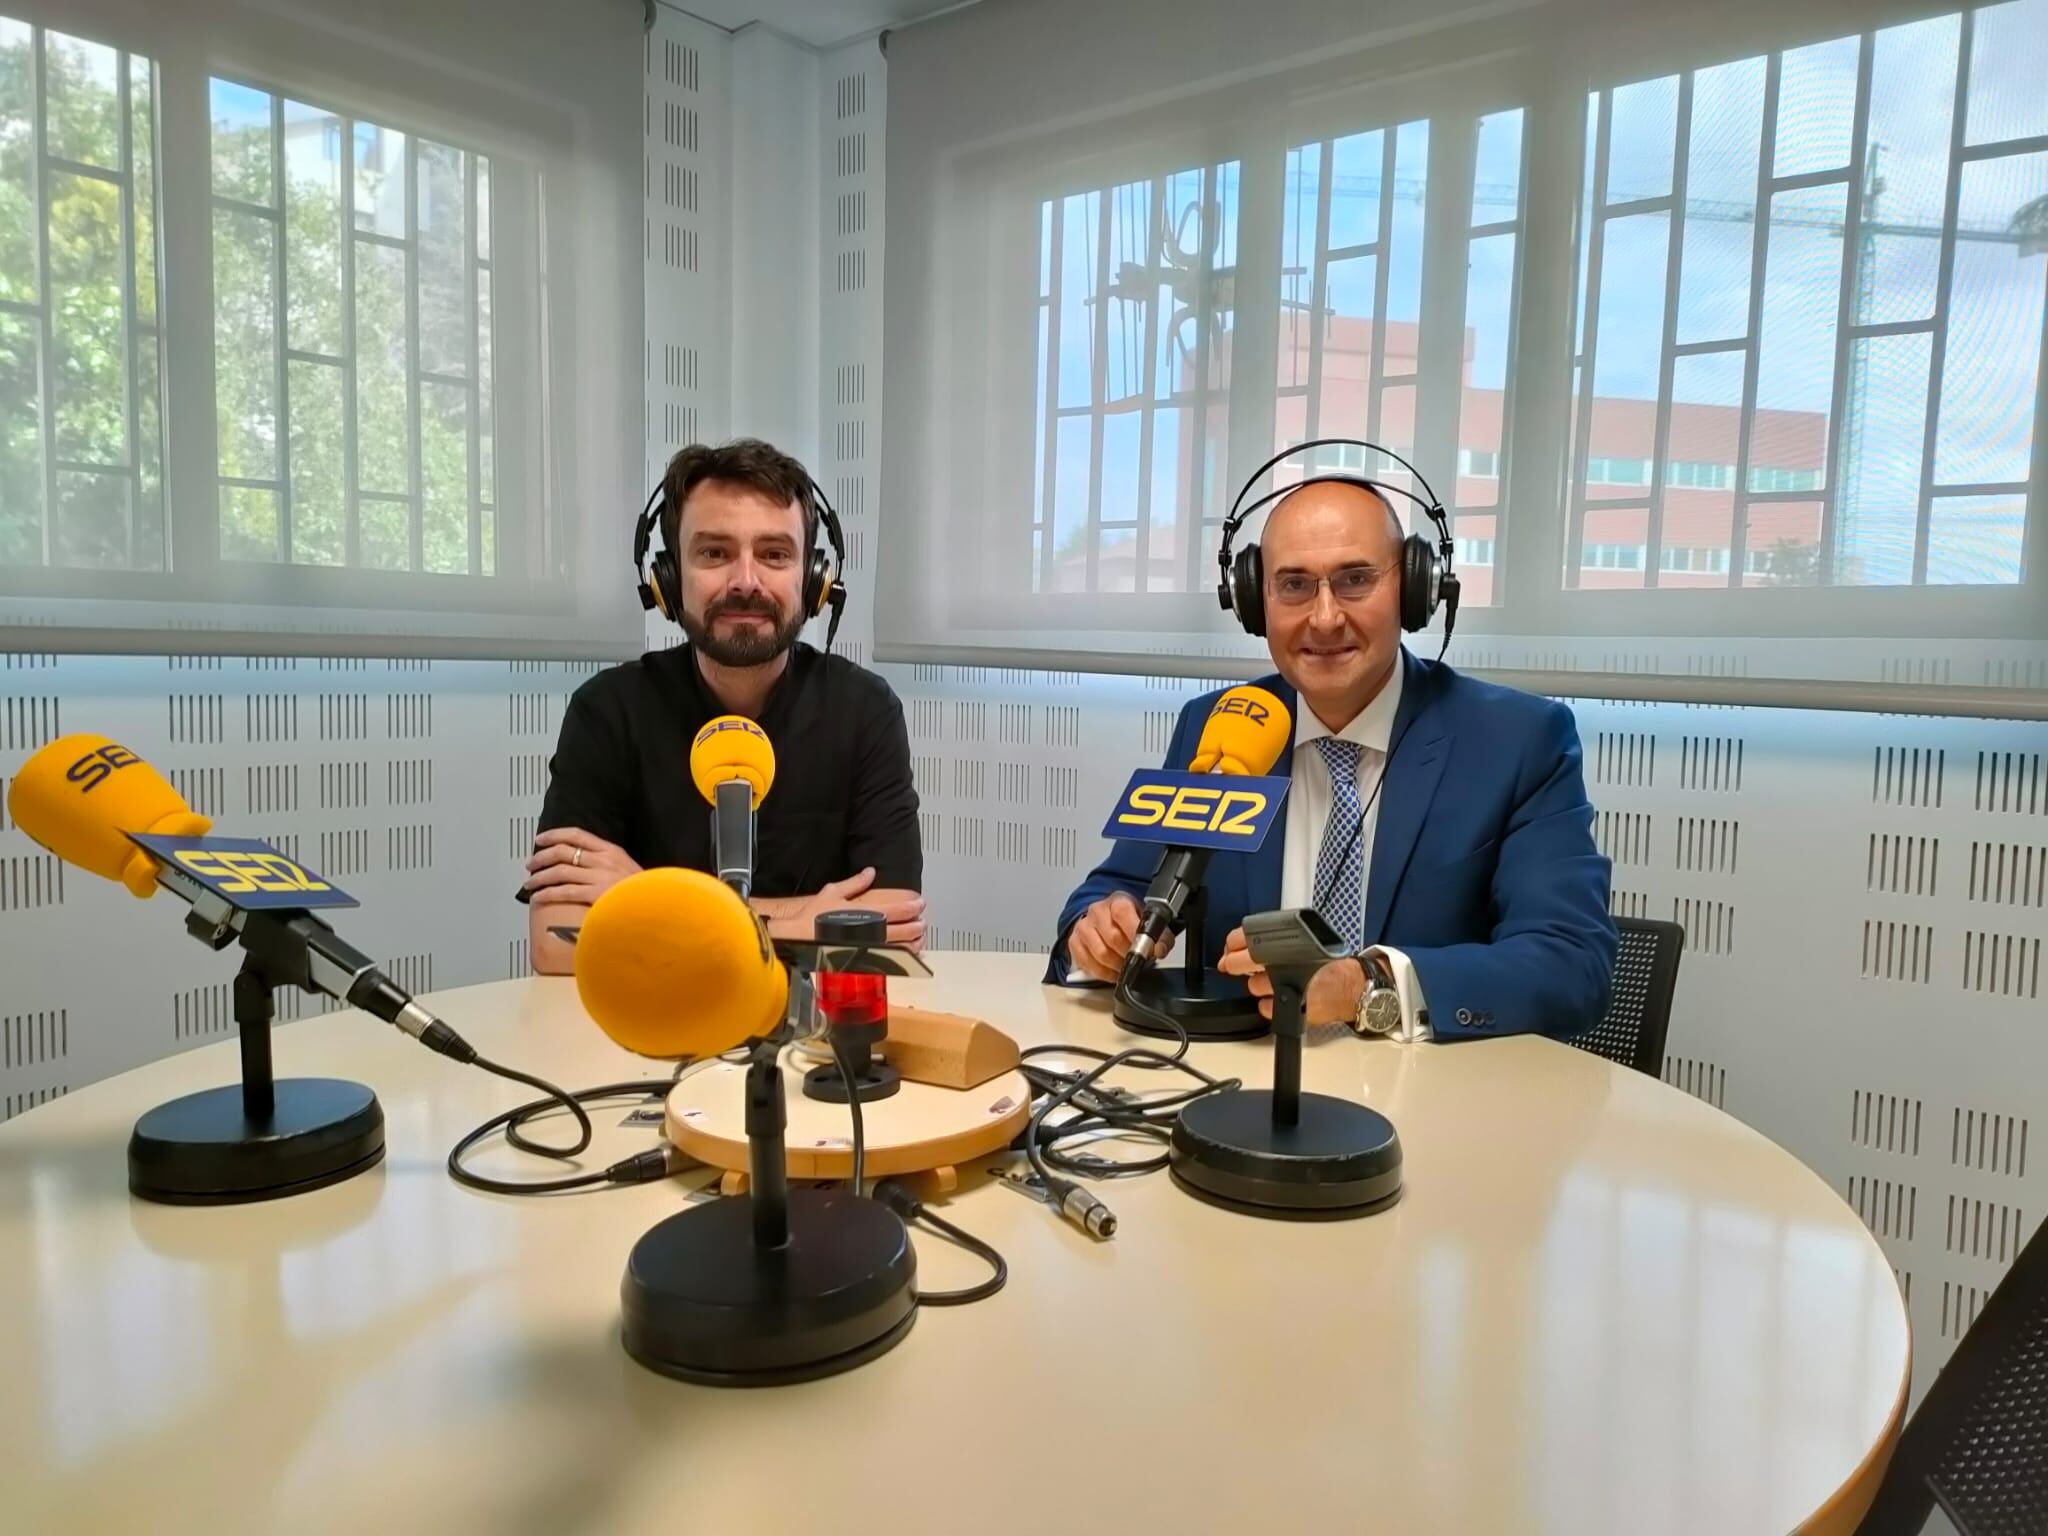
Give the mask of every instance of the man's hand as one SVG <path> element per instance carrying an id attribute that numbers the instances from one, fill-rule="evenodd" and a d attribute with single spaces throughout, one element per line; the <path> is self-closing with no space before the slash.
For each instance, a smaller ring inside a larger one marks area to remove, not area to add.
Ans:
<path id="1" fill-rule="evenodd" d="M 525 887 L 532 907 L 563 905 L 590 906 L 618 882 L 641 871 L 641 866 L 621 848 L 579 828 L 563 827 L 539 833 L 533 856 L 528 860 Z"/>
<path id="2" fill-rule="evenodd" d="M 1354 1022 L 1367 982 L 1362 964 L 1353 957 L 1327 963 L 1312 977 L 1304 999 L 1304 1025 L 1311 1027 L 1324 1024 Z M 1222 973 L 1245 976 L 1249 992 L 1258 999 L 1261 1015 L 1270 1019 L 1273 1013 L 1274 987 L 1269 973 L 1252 959 L 1242 927 L 1229 933 L 1217 967 Z"/>
<path id="3" fill-rule="evenodd" d="M 1073 924 L 1066 939 L 1069 958 L 1074 967 L 1093 979 L 1113 984 L 1118 980 L 1142 920 L 1142 908 L 1128 893 L 1118 891 L 1091 904 Z M 1169 931 L 1153 953 L 1154 960 L 1163 961 L 1172 951 L 1175 936 Z"/>
<path id="4" fill-rule="evenodd" d="M 823 913 L 847 909 L 878 910 L 887 922 L 887 942 L 921 952 L 926 938 L 925 901 L 919 893 L 905 890 L 872 890 L 877 872 L 870 866 L 847 879 L 826 884 L 817 894 L 801 898 L 757 899 L 754 904 L 767 925 L 772 938 L 807 941 L 815 937 L 815 921 Z"/>

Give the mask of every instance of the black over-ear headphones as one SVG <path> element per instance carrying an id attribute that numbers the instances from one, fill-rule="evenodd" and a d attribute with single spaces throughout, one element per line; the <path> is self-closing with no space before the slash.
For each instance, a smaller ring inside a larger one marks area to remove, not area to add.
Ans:
<path id="1" fill-rule="evenodd" d="M 1454 627 L 1461 590 L 1453 567 L 1453 544 L 1445 511 L 1424 477 L 1406 459 L 1379 445 L 1356 439 L 1315 439 L 1289 447 L 1260 465 L 1239 492 L 1221 528 L 1219 601 L 1253 637 L 1267 634 L 1262 555 L 1259 543 L 1251 542 L 1233 554 L 1232 543 L 1239 529 L 1254 512 L 1303 486 L 1320 483 L 1352 484 L 1385 496 L 1390 493 L 1404 496 L 1418 505 L 1435 526 L 1435 544 L 1419 533 L 1411 533 L 1403 540 L 1400 574 L 1400 620 L 1404 631 L 1422 631 L 1441 605 L 1445 615 L 1445 646 Z M 1351 446 L 1378 453 L 1408 469 L 1427 496 L 1350 472 L 1316 473 L 1245 503 L 1260 479 L 1281 462 L 1305 450 L 1325 446 Z"/>
<path id="2" fill-rule="evenodd" d="M 825 650 L 831 652 L 848 595 L 841 575 L 845 565 L 845 544 L 838 515 L 820 485 L 806 472 L 806 505 L 801 508 L 810 534 L 799 601 L 807 621 L 830 608 Z M 657 609 L 667 618 L 680 623 L 681 578 L 678 557 L 668 545 L 665 524 L 667 511 L 666 476 L 651 494 L 637 521 L 633 549 L 633 563 L 642 609 Z M 816 532 L 822 527 L 831 553 L 817 546 Z M 661 545 L 648 557 L 657 530 L 661 535 Z"/>

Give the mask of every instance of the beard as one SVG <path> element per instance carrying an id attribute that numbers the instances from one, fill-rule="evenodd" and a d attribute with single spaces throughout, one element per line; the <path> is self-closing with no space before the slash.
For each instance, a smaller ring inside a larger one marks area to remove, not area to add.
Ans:
<path id="1" fill-rule="evenodd" d="M 750 667 L 765 664 L 794 646 L 805 622 L 799 614 L 786 615 L 774 598 L 765 595 L 723 598 L 710 603 L 701 619 L 684 609 L 680 622 L 691 644 L 714 663 L 732 667 Z M 717 620 L 731 614 L 756 614 L 770 621 L 765 631 L 747 630 L 721 635 L 713 630 Z"/>

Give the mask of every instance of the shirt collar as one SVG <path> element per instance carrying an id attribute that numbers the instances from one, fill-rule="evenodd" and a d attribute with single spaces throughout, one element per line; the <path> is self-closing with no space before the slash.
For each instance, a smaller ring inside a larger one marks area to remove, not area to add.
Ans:
<path id="1" fill-rule="evenodd" d="M 1319 739 L 1333 736 L 1381 753 L 1387 753 L 1404 686 L 1405 656 L 1398 654 L 1387 682 L 1376 696 L 1341 730 L 1333 732 L 1326 727 L 1305 700 L 1298 700 L 1295 722 L 1295 745 L 1297 749 Z"/>
<path id="2" fill-rule="evenodd" d="M 778 714 L 795 698 L 801 686 L 801 674 L 808 673 L 812 647 L 800 640 L 792 646 L 786 667 L 771 688 L 757 721 L 766 729 L 771 722 L 770 717 Z M 726 714 L 728 710 L 709 685 L 698 666 L 693 645 L 686 644 L 661 653 L 678 659 L 689 689 L 708 719 Z"/>

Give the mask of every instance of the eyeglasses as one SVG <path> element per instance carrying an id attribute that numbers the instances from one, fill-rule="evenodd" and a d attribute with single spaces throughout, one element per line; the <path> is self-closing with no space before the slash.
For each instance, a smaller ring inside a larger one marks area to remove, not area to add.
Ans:
<path id="1" fill-rule="evenodd" d="M 1289 571 L 1276 574 L 1269 582 L 1271 597 L 1280 605 L 1290 607 L 1306 606 L 1314 602 L 1322 585 L 1327 583 L 1335 600 L 1341 604 L 1357 603 L 1367 598 L 1380 582 L 1383 572 L 1377 567 L 1365 565 L 1342 568 L 1323 578 L 1305 572 Z"/>

